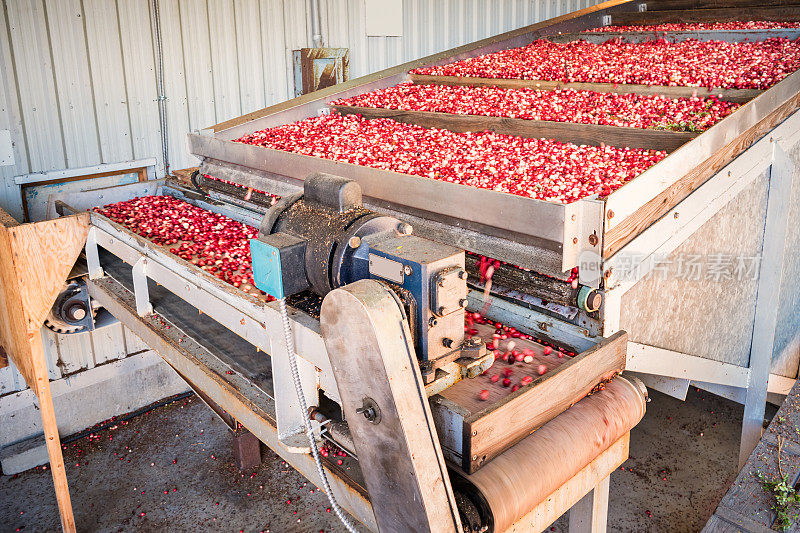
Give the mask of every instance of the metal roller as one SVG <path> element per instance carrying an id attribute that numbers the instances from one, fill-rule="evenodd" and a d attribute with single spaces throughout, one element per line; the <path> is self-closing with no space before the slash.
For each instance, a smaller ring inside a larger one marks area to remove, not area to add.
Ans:
<path id="1" fill-rule="evenodd" d="M 637 379 L 618 376 L 601 391 L 583 399 L 502 454 L 474 474 L 451 473 L 454 489 L 459 493 L 467 496 L 479 511 L 489 531 L 504 531 L 523 517 L 635 426 L 644 415 L 647 398 L 646 389 Z"/>

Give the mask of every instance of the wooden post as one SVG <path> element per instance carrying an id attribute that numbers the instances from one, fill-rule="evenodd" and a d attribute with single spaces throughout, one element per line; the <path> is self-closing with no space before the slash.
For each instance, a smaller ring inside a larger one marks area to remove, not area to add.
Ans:
<path id="1" fill-rule="evenodd" d="M 569 516 L 569 533 L 605 533 L 607 526 L 607 517 L 610 476 L 606 476 L 588 493 L 571 508 Z"/>
<path id="2" fill-rule="evenodd" d="M 85 242 L 89 226 L 88 213 L 53 220 L 21 225 L 0 208 L 0 351 L 4 350 L 37 396 L 63 530 L 67 532 L 76 531 L 49 382 L 49 377 L 40 333 L 40 329 L 66 278 Z"/>
<path id="3" fill-rule="evenodd" d="M 740 469 L 744 466 L 748 458 L 760 439 L 762 433 L 768 382 L 774 348 L 775 331 L 778 318 L 778 310 L 789 210 L 793 180 L 793 164 L 777 142 L 773 142 L 773 158 L 770 175 L 766 217 L 758 284 L 755 315 L 749 362 L 750 374 L 746 393 L 739 460 Z"/>

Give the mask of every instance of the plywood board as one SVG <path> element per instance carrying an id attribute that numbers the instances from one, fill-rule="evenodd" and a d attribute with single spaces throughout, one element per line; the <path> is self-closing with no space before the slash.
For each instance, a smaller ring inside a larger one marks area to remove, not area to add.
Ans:
<path id="1" fill-rule="evenodd" d="M 88 232 L 89 218 L 88 213 L 32 224 L 10 226 L 0 225 L 0 344 L 38 398 L 59 511 L 63 531 L 74 532 L 75 527 L 60 442 L 50 390 L 48 370 L 40 329 L 46 316 L 84 244 Z M 0 219 L 8 221 L 9 216 L 3 215 Z"/>
<path id="2" fill-rule="evenodd" d="M 768 175 L 763 173 L 667 256 L 656 258 L 654 269 L 622 296 L 620 327 L 627 331 L 631 341 L 741 366 L 748 366 L 754 316 L 758 274 L 765 221 Z"/>

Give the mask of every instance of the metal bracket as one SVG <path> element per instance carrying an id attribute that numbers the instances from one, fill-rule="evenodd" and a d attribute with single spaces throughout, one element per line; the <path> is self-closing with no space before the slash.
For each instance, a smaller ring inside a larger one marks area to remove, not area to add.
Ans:
<path id="1" fill-rule="evenodd" d="M 132 269 L 132 273 L 137 314 L 141 317 L 149 315 L 153 313 L 153 308 L 149 299 L 149 290 L 147 282 L 147 276 L 146 272 L 147 266 L 147 258 L 143 256 L 137 260 Z"/>
<path id="2" fill-rule="evenodd" d="M 97 237 L 97 230 L 95 227 L 91 227 L 88 233 L 85 246 L 85 250 L 87 261 L 87 266 L 89 277 L 89 279 L 94 280 L 104 276 L 104 272 L 100 264 Z"/>

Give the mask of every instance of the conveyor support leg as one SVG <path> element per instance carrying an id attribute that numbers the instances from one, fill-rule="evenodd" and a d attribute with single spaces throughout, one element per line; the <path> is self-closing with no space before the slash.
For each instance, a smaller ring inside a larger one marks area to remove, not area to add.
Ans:
<path id="1" fill-rule="evenodd" d="M 580 500 L 570 509 L 569 516 L 569 533 L 605 533 L 607 525 L 607 518 L 610 476 L 607 476 L 599 482 L 597 486 Z"/>

